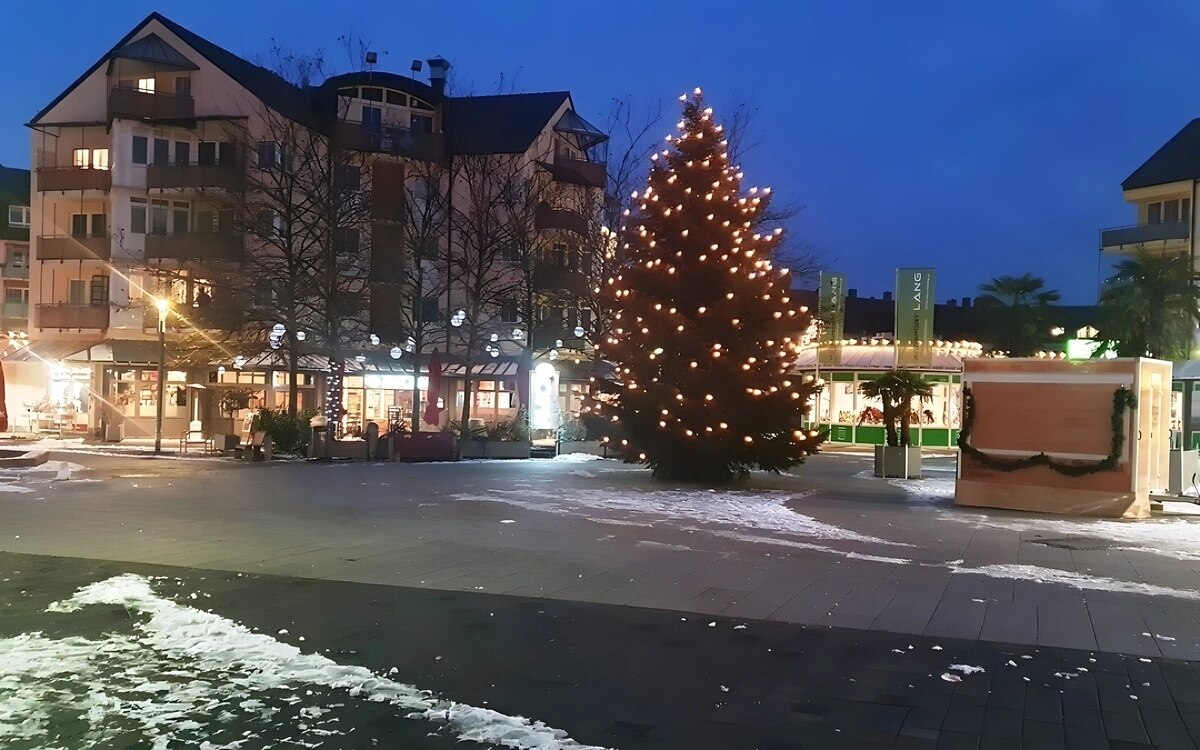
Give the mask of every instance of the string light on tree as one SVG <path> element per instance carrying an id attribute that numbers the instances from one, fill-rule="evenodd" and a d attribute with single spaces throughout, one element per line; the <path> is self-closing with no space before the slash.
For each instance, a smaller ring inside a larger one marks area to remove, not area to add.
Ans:
<path id="1" fill-rule="evenodd" d="M 619 241 L 625 250 L 623 266 L 603 285 L 617 323 L 605 338 L 604 357 L 617 364 L 617 381 L 600 381 L 588 407 L 606 432 L 607 442 L 628 461 L 649 464 L 657 478 L 722 482 L 743 476 L 752 468 L 782 472 L 816 451 L 823 436 L 797 429 L 808 402 L 821 386 L 815 382 L 791 384 L 787 371 L 794 345 L 810 328 L 810 316 L 789 307 L 787 269 L 774 269 L 769 260 L 781 239 L 781 230 L 766 223 L 770 191 L 756 188 L 741 194 L 742 171 L 729 163 L 728 145 L 698 89 L 681 97 L 683 112 L 678 134 L 665 138 L 670 147 L 653 156 L 647 189 L 633 193 L 633 207 Z"/>

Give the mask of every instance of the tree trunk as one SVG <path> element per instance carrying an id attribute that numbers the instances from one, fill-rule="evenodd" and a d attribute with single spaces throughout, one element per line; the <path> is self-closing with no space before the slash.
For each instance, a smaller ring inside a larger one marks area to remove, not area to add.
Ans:
<path id="1" fill-rule="evenodd" d="M 895 405 L 891 404 L 886 395 L 883 400 L 883 418 L 885 426 L 886 442 L 888 446 L 896 446 L 900 445 L 897 433 L 897 425 L 898 415 Z"/>
<path id="2" fill-rule="evenodd" d="M 900 445 L 906 447 L 911 445 L 910 425 L 911 417 L 911 401 L 901 403 L 902 410 L 900 414 Z"/>

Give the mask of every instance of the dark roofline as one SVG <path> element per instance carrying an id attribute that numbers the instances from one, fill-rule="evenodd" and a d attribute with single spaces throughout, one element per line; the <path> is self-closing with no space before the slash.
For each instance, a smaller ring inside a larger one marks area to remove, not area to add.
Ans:
<path id="1" fill-rule="evenodd" d="M 1157 150 L 1126 178 L 1121 184 L 1123 190 L 1131 190 L 1200 178 L 1200 117 L 1190 121 Z"/>

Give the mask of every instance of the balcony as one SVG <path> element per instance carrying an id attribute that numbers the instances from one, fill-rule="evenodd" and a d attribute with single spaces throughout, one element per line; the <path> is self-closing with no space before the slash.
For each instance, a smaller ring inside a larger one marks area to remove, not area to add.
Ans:
<path id="1" fill-rule="evenodd" d="M 173 308 L 168 318 L 168 328 L 172 330 L 182 330 L 186 329 L 231 331 L 239 329 L 243 321 L 242 312 L 244 304 L 227 301 L 223 303 L 215 301 L 203 307 L 191 307 Z M 148 330 L 157 329 L 159 313 L 155 307 L 149 307 L 143 311 L 143 327 Z"/>
<path id="2" fill-rule="evenodd" d="M 145 258 L 150 259 L 164 259 L 210 261 L 240 261 L 243 255 L 243 243 L 241 235 L 230 232 L 197 232 L 184 234 L 148 234 L 145 239 Z"/>
<path id="3" fill-rule="evenodd" d="M 38 190 L 42 192 L 49 191 L 63 191 L 86 190 L 108 191 L 111 186 L 111 172 L 106 169 L 95 169 L 75 167 L 37 167 L 37 174 Z"/>
<path id="4" fill-rule="evenodd" d="M 554 158 L 553 176 L 555 180 L 597 188 L 604 188 L 606 184 L 606 164 L 598 162 L 591 162 L 580 159 L 571 158 L 556 154 Z"/>
<path id="5" fill-rule="evenodd" d="M 39 236 L 38 241 L 37 257 L 38 261 L 63 260 L 109 260 L 111 251 L 111 241 L 107 235 L 98 237 L 82 236 L 54 235 L 56 236 Z"/>
<path id="6" fill-rule="evenodd" d="M 1103 230 L 1101 232 L 1101 248 L 1105 250 L 1123 250 L 1134 249 L 1133 246 L 1148 246 L 1147 249 L 1158 249 L 1165 250 L 1177 246 L 1182 250 L 1190 236 L 1189 222 L 1184 221 L 1141 224 Z"/>
<path id="7" fill-rule="evenodd" d="M 388 153 L 392 155 L 426 161 L 443 161 L 446 156 L 445 136 L 440 133 L 427 133 L 386 126 L 380 131 L 373 131 L 363 128 L 360 123 L 350 122 L 339 122 L 335 129 L 335 142 L 340 147 L 353 150 Z"/>
<path id="8" fill-rule="evenodd" d="M 587 236 L 589 229 L 589 222 L 585 217 L 575 211 L 552 208 L 548 203 L 544 202 L 538 205 L 535 215 L 535 227 L 539 230 L 545 230 L 558 229 L 572 231 L 582 236 Z"/>
<path id="9" fill-rule="evenodd" d="M 171 165 L 152 165 L 147 168 L 147 188 L 195 189 L 202 188 L 217 188 L 235 192 L 243 190 L 245 174 L 240 164 L 225 165 L 207 164 L 175 164 Z"/>
<path id="10" fill-rule="evenodd" d="M 5 321 L 14 320 L 28 321 L 28 310 L 29 306 L 28 302 L 4 301 L 0 313 Z"/>
<path id="11" fill-rule="evenodd" d="M 96 329 L 107 328 L 109 324 L 110 307 L 107 303 L 98 305 L 59 303 L 37 304 L 35 311 L 35 326 L 40 328 L 79 329 Z"/>
<path id="12" fill-rule="evenodd" d="M 115 87 L 110 90 L 108 105 L 109 119 L 119 117 L 146 120 L 160 120 L 189 119 L 194 117 L 194 101 L 190 95 L 178 95 L 160 92 L 147 92 L 135 88 Z"/>
<path id="13" fill-rule="evenodd" d="M 588 280 L 584 273 L 578 270 L 559 266 L 551 263 L 536 263 L 533 270 L 533 284 L 536 289 L 542 291 L 562 290 L 577 293 L 583 293 L 587 291 Z"/>

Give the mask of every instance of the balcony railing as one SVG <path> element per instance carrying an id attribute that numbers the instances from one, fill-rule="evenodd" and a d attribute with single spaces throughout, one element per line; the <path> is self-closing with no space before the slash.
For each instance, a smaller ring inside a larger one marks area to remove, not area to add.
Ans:
<path id="1" fill-rule="evenodd" d="M 245 174 L 240 164 L 221 165 L 191 163 L 193 164 L 152 165 L 147 168 L 147 187 L 152 188 L 177 188 L 182 189 L 211 187 L 233 191 L 240 191 L 244 186 Z"/>
<path id="2" fill-rule="evenodd" d="M 1190 227 L 1188 221 L 1177 221 L 1147 224 L 1142 224 L 1102 230 L 1101 235 L 1101 248 L 1108 248 L 1157 242 L 1188 240 L 1190 236 Z"/>
<path id="3" fill-rule="evenodd" d="M 9 263 L 5 263 L 0 266 L 0 274 L 4 279 L 17 280 L 29 280 L 29 266 L 24 263 L 21 265 L 16 265 Z"/>
<path id="4" fill-rule="evenodd" d="M 108 303 L 99 305 L 59 303 L 38 304 L 35 309 L 35 326 L 41 328 L 82 329 L 93 329 L 108 328 L 110 309 Z"/>
<path id="5" fill-rule="evenodd" d="M 588 280 L 585 274 L 578 270 L 560 266 L 550 263 L 536 263 L 533 270 L 533 286 L 539 290 L 561 290 L 581 293 L 586 291 Z"/>
<path id="6" fill-rule="evenodd" d="M 98 190 L 107 192 L 111 186 L 111 170 L 74 167 L 37 167 L 38 191 Z"/>
<path id="7" fill-rule="evenodd" d="M 194 117 L 194 101 L 190 95 L 179 95 L 162 92 L 149 92 L 138 89 L 117 86 L 110 90 L 108 105 L 109 118 L 120 117 L 153 120 L 189 119 Z"/>
<path id="8" fill-rule="evenodd" d="M 582 236 L 586 236 L 589 229 L 589 224 L 587 219 L 577 212 L 565 209 L 556 209 L 543 202 L 537 207 L 535 215 L 535 225 L 538 230 L 559 229 L 572 231 Z"/>
<path id="9" fill-rule="evenodd" d="M 602 188 L 606 187 L 606 164 L 598 162 L 590 162 L 585 160 L 572 158 L 556 154 L 554 160 L 556 178 L 560 180 L 592 187 Z"/>
<path id="10" fill-rule="evenodd" d="M 2 315 L 4 320 L 28 320 L 29 302 L 5 301 L 0 309 L 0 315 Z"/>
<path id="11" fill-rule="evenodd" d="M 145 239 L 145 258 L 188 260 L 237 261 L 243 257 L 243 243 L 241 235 L 230 232 L 197 232 L 184 234 L 148 234 Z"/>
<path id="12" fill-rule="evenodd" d="M 338 146 L 354 150 L 379 152 L 426 161 L 442 161 L 446 155 L 446 146 L 444 134 L 438 133 L 428 133 L 387 126 L 378 131 L 370 130 L 355 122 L 340 122 L 335 129 L 335 139 Z"/>
<path id="13" fill-rule="evenodd" d="M 56 236 L 39 236 L 38 240 L 37 259 L 41 261 L 60 260 L 109 260 L 111 253 L 111 241 L 108 235 L 98 237 L 87 236 L 54 235 Z"/>
<path id="14" fill-rule="evenodd" d="M 220 302 L 215 300 L 202 307 L 196 306 L 173 308 L 167 320 L 169 329 L 227 330 L 237 330 L 243 322 L 242 313 L 244 305 L 230 301 Z M 157 308 L 147 307 L 143 314 L 143 327 L 147 329 L 157 329 L 159 314 Z"/>

